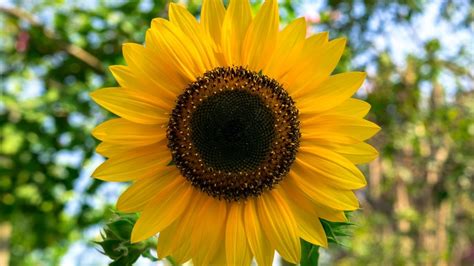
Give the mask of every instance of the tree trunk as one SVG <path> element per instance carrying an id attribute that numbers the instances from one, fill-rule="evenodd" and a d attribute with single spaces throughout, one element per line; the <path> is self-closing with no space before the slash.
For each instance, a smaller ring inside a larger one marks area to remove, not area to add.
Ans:
<path id="1" fill-rule="evenodd" d="M 10 247 L 10 242 L 11 232 L 12 228 L 10 223 L 8 222 L 4 222 L 0 224 L 0 265 L 9 265 Z"/>

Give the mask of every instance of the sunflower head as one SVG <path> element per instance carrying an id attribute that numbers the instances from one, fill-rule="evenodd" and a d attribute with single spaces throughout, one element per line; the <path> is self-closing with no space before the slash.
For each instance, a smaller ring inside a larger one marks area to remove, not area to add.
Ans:
<path id="1" fill-rule="evenodd" d="M 285 177 L 295 158 L 300 136 L 297 110 L 292 99 L 278 82 L 266 76 L 240 67 L 219 67 L 207 72 L 189 85 L 179 97 L 171 115 L 167 130 L 168 146 L 172 153 L 173 161 L 186 179 L 198 189 L 219 200 L 239 201 L 251 196 L 255 197 L 270 189 Z"/>
<path id="2" fill-rule="evenodd" d="M 365 178 L 355 164 L 369 162 L 377 156 L 376 150 L 364 142 L 380 129 L 364 118 L 371 106 L 363 101 L 351 98 L 365 78 L 365 73 L 353 72 L 331 75 L 345 47 L 345 39 L 328 40 L 328 33 L 321 33 L 307 37 L 305 19 L 296 19 L 280 31 L 277 0 L 266 1 L 253 17 L 248 0 L 231 0 L 226 9 L 221 1 L 209 0 L 203 2 L 200 22 L 196 20 L 184 7 L 170 3 L 169 20 L 154 19 L 146 35 L 145 45 L 125 44 L 122 48 L 127 65 L 110 67 L 121 87 L 100 89 L 90 95 L 100 105 L 119 116 L 98 126 L 92 134 L 102 142 L 97 148 L 98 152 L 108 158 L 92 175 L 97 178 L 110 181 L 133 181 L 132 185 L 119 198 L 117 207 L 120 211 L 141 213 L 130 236 L 133 243 L 143 240 L 159 233 L 158 252 L 159 257 L 173 256 L 178 262 L 193 260 L 194 265 L 249 265 L 254 257 L 259 265 L 271 265 L 275 249 L 288 261 L 298 263 L 300 259 L 300 238 L 316 245 L 327 246 L 327 240 L 319 218 L 331 221 L 345 221 L 344 211 L 357 209 L 359 205 L 353 191 L 366 185 Z"/>

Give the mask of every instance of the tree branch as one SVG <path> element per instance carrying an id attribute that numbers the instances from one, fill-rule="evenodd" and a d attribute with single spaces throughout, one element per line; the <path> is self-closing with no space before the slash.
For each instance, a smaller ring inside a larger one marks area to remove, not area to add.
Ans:
<path id="1" fill-rule="evenodd" d="M 23 9 L 16 7 L 10 7 L 0 6 L 0 11 L 6 14 L 27 22 L 31 25 L 40 28 L 43 33 L 47 38 L 52 39 L 58 42 L 60 46 L 64 51 L 83 62 L 89 66 L 95 71 L 103 75 L 104 71 L 101 63 L 99 59 L 85 50 L 80 47 L 60 39 L 57 36 L 54 32 L 48 29 L 37 20 L 34 16 Z"/>

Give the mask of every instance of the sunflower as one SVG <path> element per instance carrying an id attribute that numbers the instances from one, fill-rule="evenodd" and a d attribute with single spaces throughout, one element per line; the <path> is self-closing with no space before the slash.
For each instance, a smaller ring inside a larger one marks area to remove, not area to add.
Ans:
<path id="1" fill-rule="evenodd" d="M 160 258 L 171 256 L 180 263 L 192 260 L 195 265 L 249 265 L 254 257 L 258 265 L 271 265 L 275 250 L 287 261 L 297 264 L 300 260 L 300 238 L 319 246 L 327 247 L 327 239 L 319 218 L 331 221 L 347 221 L 343 211 L 359 209 L 359 202 L 352 191 L 366 186 L 365 178 L 355 164 L 369 162 L 377 156 L 377 150 L 364 142 L 378 131 L 380 127 L 362 118 L 369 112 L 370 104 L 351 97 L 364 82 L 365 73 L 353 72 L 331 75 L 344 50 L 346 39 L 329 40 L 326 31 L 306 38 L 306 24 L 304 18 L 296 19 L 280 31 L 277 0 L 267 0 L 253 18 L 249 1 L 231 0 L 227 9 L 219 0 L 206 0 L 203 4 L 199 23 L 184 7 L 171 3 L 169 7 L 169 20 L 158 18 L 153 20 L 144 45 L 129 43 L 122 45 L 126 65 L 109 67 L 121 87 L 100 89 L 90 94 L 95 102 L 118 116 L 97 126 L 92 135 L 102 141 L 96 151 L 108 159 L 95 170 L 93 177 L 103 180 L 134 183 L 118 198 L 117 209 L 124 212 L 139 212 L 140 216 L 133 228 L 131 242 L 137 242 L 159 234 L 157 251 Z"/>

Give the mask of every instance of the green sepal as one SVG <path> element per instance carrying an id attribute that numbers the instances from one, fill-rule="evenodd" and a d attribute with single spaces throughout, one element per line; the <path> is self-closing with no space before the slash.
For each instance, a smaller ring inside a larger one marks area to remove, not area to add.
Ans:
<path id="1" fill-rule="evenodd" d="M 118 238 L 122 240 L 129 240 L 131 236 L 131 232 L 133 228 L 133 223 L 126 219 L 122 219 L 124 220 L 118 220 L 107 224 L 108 230 L 109 230 L 114 233 L 114 235 Z"/>
<path id="2" fill-rule="evenodd" d="M 301 266 L 316 266 L 318 265 L 319 255 L 319 246 L 315 245 L 314 245 L 302 239 L 300 239 L 301 245 L 301 263 L 300 261 Z"/>
<path id="3" fill-rule="evenodd" d="M 102 253 L 107 255 L 108 256 L 112 259 L 117 259 L 123 256 L 128 252 L 126 247 L 121 246 L 121 242 L 118 240 L 108 239 L 101 242 L 94 242 L 97 244 L 101 246 L 103 251 Z"/>
<path id="4" fill-rule="evenodd" d="M 147 258 L 151 260 L 152 261 L 158 261 L 159 259 L 157 257 L 153 256 L 150 249 L 145 250 L 141 255 L 142 255 L 142 256 Z"/>
<path id="5" fill-rule="evenodd" d="M 349 222 L 333 222 L 322 219 L 320 219 L 322 225 L 326 234 L 327 239 L 329 243 L 333 243 L 339 245 L 343 245 L 342 241 L 341 243 L 341 238 L 351 236 L 351 229 L 350 227 L 354 225 L 353 223 Z"/>
<path id="6" fill-rule="evenodd" d="M 346 222 L 333 222 L 322 219 L 319 219 L 322 225 L 329 243 L 333 243 L 339 245 L 343 245 L 340 238 L 351 236 L 351 231 L 350 227 L 354 225 L 354 224 L 348 221 Z M 301 266 L 317 266 L 319 258 L 319 246 L 315 245 L 304 240 L 300 238 L 301 244 Z M 350 212 L 345 212 L 346 216 L 350 217 Z"/>
<path id="7" fill-rule="evenodd" d="M 137 261 L 141 254 L 142 253 L 138 250 L 132 250 L 127 256 L 121 257 L 121 258 L 110 263 L 108 264 L 111 266 L 131 266 Z"/>
<path id="8" fill-rule="evenodd" d="M 159 260 L 151 254 L 150 249 L 156 247 L 156 239 L 152 238 L 148 240 L 137 243 L 131 243 L 130 240 L 131 233 L 138 216 L 134 214 L 123 214 L 116 211 L 112 220 L 105 225 L 101 234 L 103 241 L 93 242 L 101 246 L 101 252 L 114 261 L 108 264 L 112 266 L 117 265 L 126 265 L 124 266 L 132 265 L 137 261 L 140 256 L 142 256 L 154 261 Z"/>

